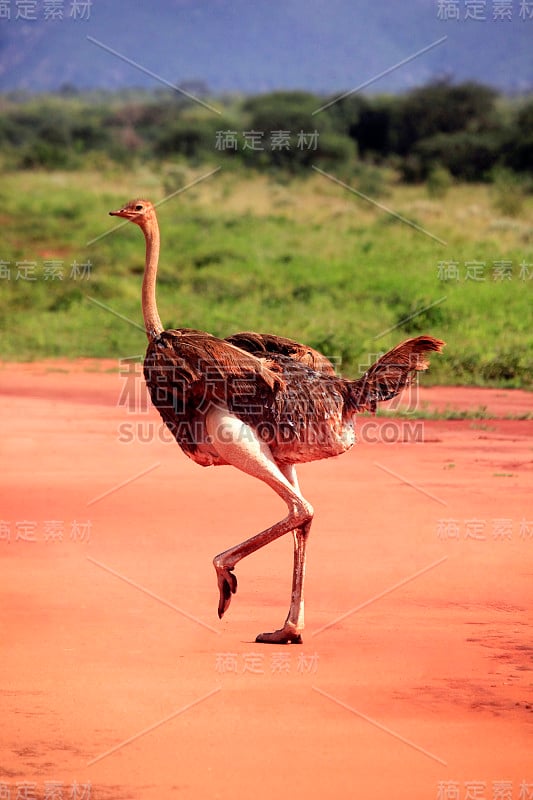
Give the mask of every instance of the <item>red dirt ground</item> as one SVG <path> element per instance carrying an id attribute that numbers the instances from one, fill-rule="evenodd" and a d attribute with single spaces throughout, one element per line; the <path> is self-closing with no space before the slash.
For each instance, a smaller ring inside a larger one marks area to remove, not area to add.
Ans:
<path id="1" fill-rule="evenodd" d="M 530 735 L 533 716 L 531 618 L 533 515 L 525 500 L 531 495 L 532 422 L 502 418 L 531 410 L 531 396 L 524 392 L 450 388 L 421 389 L 418 401 L 432 408 L 487 408 L 498 419 L 451 421 L 360 419 L 360 444 L 343 457 L 300 467 L 301 488 L 317 510 L 310 541 L 307 587 L 307 627 L 302 647 L 255 645 L 255 634 L 281 625 L 289 603 L 292 543 L 283 538 L 238 565 L 239 590 L 222 622 L 216 617 L 217 591 L 212 556 L 284 516 L 284 505 L 267 487 L 230 468 L 201 469 L 162 434 L 156 412 L 143 409 L 142 381 L 117 375 L 114 362 L 52 362 L 30 365 L 0 364 L 1 444 L 4 466 L 0 512 L 2 623 L 0 762 L 0 797 L 65 800 L 201 798 L 376 798 L 454 800 L 533 797 L 533 764 Z"/>

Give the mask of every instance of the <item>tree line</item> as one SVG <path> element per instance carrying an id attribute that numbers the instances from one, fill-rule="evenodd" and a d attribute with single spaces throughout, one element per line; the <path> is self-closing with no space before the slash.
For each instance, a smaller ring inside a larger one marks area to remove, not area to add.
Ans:
<path id="1" fill-rule="evenodd" d="M 533 167 L 533 97 L 507 98 L 488 86 L 470 82 L 455 84 L 441 80 L 400 95 L 367 96 L 359 94 L 325 98 L 306 92 L 286 91 L 241 98 L 230 96 L 197 103 L 174 91 L 149 92 L 140 91 L 79 93 L 72 90 L 45 96 L 3 95 L 0 99 L 0 156 L 4 169 L 75 169 L 89 165 L 102 166 L 106 160 L 125 165 L 147 160 L 201 163 L 208 161 L 247 165 L 259 170 L 301 173 L 314 165 L 349 177 L 362 163 L 393 168 L 405 182 L 427 181 L 438 174 L 465 181 L 491 181 L 497 169 L 514 173 L 530 185 Z"/>

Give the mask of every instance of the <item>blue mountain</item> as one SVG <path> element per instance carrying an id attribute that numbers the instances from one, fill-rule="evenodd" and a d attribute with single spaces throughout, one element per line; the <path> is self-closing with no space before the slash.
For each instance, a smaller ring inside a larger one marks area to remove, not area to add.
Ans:
<path id="1" fill-rule="evenodd" d="M 19 4 L 12 0 L 1 5 L 8 10 L 0 20 L 0 90 L 51 91 L 67 84 L 80 88 L 157 87 L 161 85 L 204 85 L 213 94 L 225 92 L 257 93 L 280 89 L 301 89 L 324 93 L 346 91 L 365 84 L 367 92 L 399 92 L 444 76 L 455 81 L 475 80 L 508 92 L 522 92 L 533 88 L 533 3 L 517 0 L 504 3 L 493 0 L 347 0 L 162 0 L 152 3 L 136 3 L 131 0 L 63 0 L 36 0 Z"/>

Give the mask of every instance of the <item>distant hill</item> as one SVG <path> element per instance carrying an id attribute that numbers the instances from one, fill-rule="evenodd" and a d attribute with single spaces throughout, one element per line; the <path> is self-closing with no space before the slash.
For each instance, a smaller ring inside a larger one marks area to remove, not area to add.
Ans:
<path id="1" fill-rule="evenodd" d="M 533 18 L 524 18 L 530 5 L 514 0 L 507 7 L 512 19 L 493 19 L 502 5 L 492 0 L 475 4 L 437 0 L 226 0 L 160 0 L 153 4 L 119 0 L 94 0 L 90 3 L 63 0 L 63 18 L 47 19 L 51 5 L 44 0 L 34 1 L 36 19 L 25 21 L 15 17 L 23 5 L 10 1 L 11 19 L 0 19 L 0 90 L 50 91 L 69 83 L 78 88 L 158 87 L 158 80 L 88 40 L 88 35 L 172 84 L 201 84 L 213 93 L 230 92 L 255 93 L 292 87 L 324 93 L 348 90 L 367 81 L 443 37 L 448 39 L 369 85 L 366 92 L 400 91 L 444 76 L 456 81 L 476 80 L 509 93 L 533 89 Z M 484 9 L 485 19 L 466 19 L 467 9 Z M 457 11 L 460 19 L 444 19 Z"/>

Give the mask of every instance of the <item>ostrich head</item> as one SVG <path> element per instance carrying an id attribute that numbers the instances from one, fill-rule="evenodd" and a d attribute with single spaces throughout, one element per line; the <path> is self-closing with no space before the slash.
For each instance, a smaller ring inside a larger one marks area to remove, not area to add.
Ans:
<path id="1" fill-rule="evenodd" d="M 112 216 L 118 216 L 130 221 L 138 225 L 142 228 L 149 222 L 153 220 L 155 216 L 154 206 L 150 201 L 141 199 L 134 199 L 125 204 L 120 210 L 108 212 Z"/>

